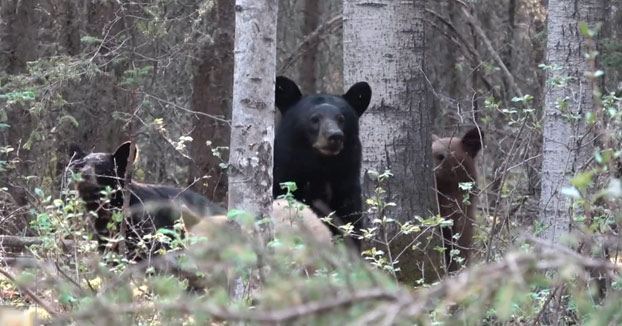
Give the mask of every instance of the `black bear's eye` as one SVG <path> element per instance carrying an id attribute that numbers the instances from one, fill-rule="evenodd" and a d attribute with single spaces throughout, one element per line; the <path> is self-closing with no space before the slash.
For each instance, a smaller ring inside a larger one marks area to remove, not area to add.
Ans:
<path id="1" fill-rule="evenodd" d="M 317 116 L 312 116 L 310 120 L 312 124 L 318 124 L 319 122 L 319 117 Z"/>
<path id="2" fill-rule="evenodd" d="M 339 115 L 338 117 L 337 115 L 337 121 L 340 125 L 341 124 L 345 122 L 345 117 L 343 115 Z"/>
<path id="3" fill-rule="evenodd" d="M 442 161 L 445 159 L 445 155 L 441 154 L 439 154 L 436 156 L 437 160 Z"/>

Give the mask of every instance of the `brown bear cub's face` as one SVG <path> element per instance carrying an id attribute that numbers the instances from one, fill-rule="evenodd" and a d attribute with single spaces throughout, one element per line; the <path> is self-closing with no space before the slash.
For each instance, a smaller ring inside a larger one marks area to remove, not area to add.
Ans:
<path id="1" fill-rule="evenodd" d="M 466 133 L 462 138 L 457 137 L 439 138 L 433 134 L 432 152 L 435 162 L 435 166 L 434 170 L 438 188 L 441 192 L 458 190 L 458 184 L 465 182 L 474 182 L 476 178 L 476 169 L 474 159 L 482 147 L 482 141 L 483 133 L 480 138 L 480 132 L 477 128 L 473 128 Z"/>

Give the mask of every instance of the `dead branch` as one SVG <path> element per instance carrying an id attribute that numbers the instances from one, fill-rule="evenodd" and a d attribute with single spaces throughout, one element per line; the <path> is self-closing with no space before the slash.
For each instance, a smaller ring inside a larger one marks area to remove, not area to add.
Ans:
<path id="1" fill-rule="evenodd" d="M 491 42 L 475 17 L 474 17 L 469 13 L 468 8 L 462 1 L 452 0 L 457 3 L 458 3 L 462 13 L 468 22 L 473 28 L 476 33 L 482 40 L 487 49 L 495 61 L 499 66 L 504 74 L 512 90 L 516 96 L 522 97 L 523 93 L 516 83 L 513 76 L 503 61 L 495 50 Z"/>
<path id="2" fill-rule="evenodd" d="M 294 63 L 305 53 L 314 45 L 318 43 L 322 35 L 327 32 L 333 32 L 341 28 L 342 24 L 342 15 L 338 15 L 330 19 L 323 24 L 319 26 L 312 32 L 307 35 L 298 45 L 295 50 L 291 52 L 288 56 L 283 59 L 280 69 L 277 70 L 284 71 L 290 67 Z"/>
<path id="3" fill-rule="evenodd" d="M 18 283 L 12 275 L 4 269 L 0 268 L 0 274 L 4 275 L 11 282 L 20 290 L 25 293 L 28 297 L 40 306 L 45 310 L 53 317 L 57 316 L 56 310 L 54 310 L 45 302 L 26 287 Z"/>
<path id="4" fill-rule="evenodd" d="M 22 248 L 33 245 L 39 245 L 43 243 L 43 239 L 36 237 L 24 237 L 20 236 L 0 235 L 0 248 L 4 246 L 5 247 Z M 74 246 L 74 241 L 70 240 L 61 240 L 62 245 L 65 247 L 70 248 Z"/>
<path id="5" fill-rule="evenodd" d="M 244 321 L 267 322 L 274 323 L 284 322 L 327 311 L 339 309 L 359 302 L 379 300 L 384 300 L 390 302 L 401 302 L 401 298 L 408 298 L 407 292 L 397 292 L 379 288 L 370 289 L 360 290 L 353 293 L 332 299 L 319 301 L 313 301 L 290 308 L 280 310 L 266 311 L 232 311 L 226 308 L 220 307 L 212 304 L 183 302 L 177 302 L 133 305 L 117 305 L 107 306 L 106 310 L 113 311 L 117 314 L 122 313 L 137 313 L 153 311 L 174 311 L 184 313 L 190 313 L 203 312 L 215 317 L 223 320 Z M 101 312 L 93 310 L 86 310 L 76 314 L 58 316 L 53 322 L 62 322 L 74 319 L 83 320 L 91 318 Z"/>

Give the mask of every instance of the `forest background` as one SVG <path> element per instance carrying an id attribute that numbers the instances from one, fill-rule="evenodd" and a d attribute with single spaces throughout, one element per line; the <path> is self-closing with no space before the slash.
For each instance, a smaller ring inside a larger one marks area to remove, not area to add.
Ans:
<path id="1" fill-rule="evenodd" d="M 159 324 L 201 324 L 197 320 L 241 320 L 260 323 L 362 324 L 371 323 L 447 323 L 517 325 L 616 324 L 622 317 L 619 311 L 620 297 L 617 259 L 620 185 L 616 160 L 619 152 L 622 82 L 622 11 L 617 0 L 566 1 L 486 0 L 471 1 L 414 1 L 420 31 L 420 72 L 414 82 L 432 122 L 429 131 L 442 136 L 461 135 L 464 127 L 476 125 L 485 132 L 485 148 L 478 158 L 479 207 L 475 237 L 480 264 L 450 280 L 424 282 L 423 278 L 395 287 L 394 279 L 400 265 L 377 252 L 364 255 L 379 269 L 366 273 L 370 266 L 338 267 L 304 285 L 282 275 L 265 288 L 262 304 L 249 311 L 252 299 L 222 308 L 227 288 L 204 303 L 193 297 L 176 306 L 171 300 L 186 293 L 170 290 L 173 278 L 142 273 L 131 286 L 151 285 L 140 298 L 109 290 L 108 282 L 118 282 L 126 269 L 81 275 L 88 265 L 58 263 L 68 255 L 57 244 L 62 234 L 51 227 L 43 242 L 28 250 L 36 258 L 25 266 L 7 268 L 30 282 L 22 283 L 9 276 L 2 286 L 13 295 L 1 302 L 24 307 L 41 303 L 58 323 L 87 319 L 95 323 Z M 142 154 L 134 169 L 133 179 L 189 187 L 226 207 L 230 127 L 233 102 L 235 3 L 227 0 L 183 1 L 117 1 L 7 0 L 0 2 L 0 180 L 2 184 L 0 226 L 3 234 L 23 237 L 42 235 L 42 214 L 70 219 L 66 195 L 69 143 L 77 143 L 87 150 L 110 151 L 131 137 L 138 145 Z M 364 67 L 347 67 L 351 30 L 343 30 L 349 18 L 341 0 L 278 0 L 276 71 L 298 82 L 304 94 L 320 92 L 339 94 L 352 84 L 350 70 Z M 541 200 L 548 159 L 543 141 L 549 131 L 542 119 L 552 107 L 573 123 L 568 127 L 575 135 L 601 130 L 588 145 L 567 150 L 581 163 L 561 173 L 572 183 L 561 192 L 572 203 L 561 205 L 566 217 L 580 231 L 569 240 L 548 236 Z M 571 73 L 545 59 L 553 56 L 551 37 L 560 37 L 562 58 L 582 58 Z M 551 17 L 572 7 L 575 21 L 551 36 Z M 361 291 L 354 291 L 342 268 L 355 268 Z M 563 100 L 547 98 L 550 89 L 560 86 L 568 90 Z M 80 281 L 97 278 L 104 284 L 102 289 Z M 12 247 L 6 254 L 6 265 L 15 265 Z M 327 297 L 336 298 L 320 307 L 313 300 Z M 128 303 L 124 309 L 114 301 L 121 295 Z M 377 26 L 395 26 L 379 18 Z M 454 302 L 464 303 L 456 313 Z M 120 310 L 124 314 L 97 314 Z M 336 257 L 320 257 L 332 263 Z M 271 291 L 292 295 L 274 296 Z"/>

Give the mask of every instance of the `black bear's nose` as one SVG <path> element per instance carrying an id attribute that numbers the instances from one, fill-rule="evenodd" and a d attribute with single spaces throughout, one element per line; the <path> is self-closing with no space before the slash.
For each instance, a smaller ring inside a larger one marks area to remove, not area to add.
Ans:
<path id="1" fill-rule="evenodd" d="M 337 130 L 330 133 L 328 137 L 328 140 L 330 144 L 337 144 L 343 141 L 344 135 L 342 131 L 341 130 Z"/>

